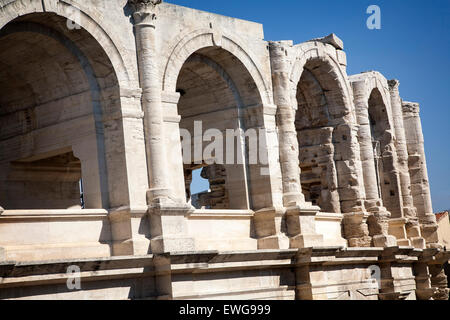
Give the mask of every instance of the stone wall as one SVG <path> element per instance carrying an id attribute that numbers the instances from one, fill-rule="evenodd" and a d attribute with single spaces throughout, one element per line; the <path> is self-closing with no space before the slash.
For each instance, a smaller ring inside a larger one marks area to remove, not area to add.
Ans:
<path id="1" fill-rule="evenodd" d="M 388 299 L 444 299 L 448 293 L 443 286 L 442 262 L 449 257 L 438 242 L 438 225 L 433 214 L 418 104 L 401 100 L 398 80 L 389 80 L 375 70 L 349 76 L 343 41 L 333 34 L 298 44 L 288 41 L 264 41 L 263 25 L 153 0 L 74 1 L 42 0 L 0 0 L 0 215 L 0 267 L 2 280 L 0 298 L 171 298 Z M 86 290 L 73 293 L 51 279 L 66 265 L 41 260 L 78 261 L 85 269 Z M 211 191 L 199 196 L 200 209 L 191 206 L 189 186 L 193 169 L 203 168 L 202 176 L 210 181 Z M 202 152 L 227 134 L 230 129 L 236 150 L 224 150 L 222 160 L 216 152 Z M 258 162 L 252 162 L 254 156 L 248 134 L 252 130 L 258 133 Z M 92 265 L 99 265 L 106 280 L 110 276 L 117 280 L 107 284 L 92 273 Z M 17 274 L 38 276 L 46 285 L 39 288 Z M 33 269 L 6 260 L 35 261 L 41 268 Z M 371 267 L 380 271 L 381 284 L 372 286 Z M 110 263 L 127 270 L 124 279 L 109 268 Z M 145 277 L 145 286 L 136 288 L 136 277 Z M 78 187 L 80 179 L 83 185 L 83 210 Z M 26 284 L 28 292 L 15 289 Z M 79 259 L 101 257 L 87 262 Z"/>

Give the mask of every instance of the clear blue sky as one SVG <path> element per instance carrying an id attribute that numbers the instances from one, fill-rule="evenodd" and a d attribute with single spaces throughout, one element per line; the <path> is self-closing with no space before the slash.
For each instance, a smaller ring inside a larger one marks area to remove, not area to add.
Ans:
<path id="1" fill-rule="evenodd" d="M 292 40 L 297 43 L 334 33 L 343 40 L 348 61 L 348 75 L 370 70 L 380 71 L 388 79 L 396 78 L 401 81 L 400 92 L 404 100 L 420 102 L 421 106 L 421 114 L 433 201 L 434 211 L 450 209 L 450 35 L 450 0 L 390 0 L 386 1 L 344 0 L 340 1 L 324 0 L 307 1 L 297 0 L 229 0 L 225 1 L 213 0 L 168 0 L 167 2 L 238 18 L 263 23 L 266 40 Z M 381 8 L 381 30 L 369 30 L 366 26 L 366 21 L 369 16 L 366 12 L 367 7 L 374 4 Z"/>

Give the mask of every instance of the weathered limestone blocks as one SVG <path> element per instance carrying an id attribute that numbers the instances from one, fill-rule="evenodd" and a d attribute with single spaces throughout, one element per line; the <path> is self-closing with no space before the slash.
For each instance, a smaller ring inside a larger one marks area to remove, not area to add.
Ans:
<path id="1" fill-rule="evenodd" d="M 449 301 L 449 290 L 448 286 L 447 277 L 444 270 L 441 265 L 434 264 L 429 266 L 430 273 L 431 277 L 431 285 L 435 290 L 432 296 L 433 300 L 438 300 Z"/>
<path id="2" fill-rule="evenodd" d="M 344 44 L 342 40 L 333 33 L 325 37 L 321 38 L 313 39 L 309 41 L 319 41 L 323 43 L 332 45 L 332 46 L 338 50 L 343 50 L 344 48 Z"/>
<path id="3" fill-rule="evenodd" d="M 195 241 L 188 233 L 188 215 L 194 212 L 194 208 L 190 207 L 185 204 L 180 203 L 178 207 L 172 204 L 168 207 L 156 205 L 149 209 L 149 219 L 151 243 L 151 252 L 154 253 L 180 252 L 187 251 L 195 251 Z"/>
<path id="4" fill-rule="evenodd" d="M 391 247 L 389 248 L 385 248 L 380 255 L 378 264 L 381 270 L 381 283 L 379 295 L 379 300 L 416 300 L 416 283 L 413 271 L 413 263 L 418 261 L 417 256 L 421 253 L 414 249 L 408 248 Z"/>
<path id="5" fill-rule="evenodd" d="M 200 206 L 204 206 L 213 209 L 225 209 L 229 208 L 229 201 L 228 192 L 226 188 L 226 170 L 224 166 L 218 164 L 209 166 L 203 168 L 201 173 L 201 177 L 209 181 L 210 185 L 211 192 L 204 193 L 199 195 L 199 202 Z"/>
<path id="6" fill-rule="evenodd" d="M 255 233 L 258 240 L 258 249 L 288 249 L 290 246 L 290 241 L 286 233 L 287 228 L 285 212 L 284 208 L 267 208 L 265 209 L 261 209 L 254 213 L 253 221 L 255 230 Z"/>
<path id="7" fill-rule="evenodd" d="M 371 247 L 372 237 L 369 236 L 369 230 L 367 222 L 368 215 L 367 215 L 362 212 L 355 212 L 353 213 L 348 213 L 344 214 L 343 226 L 344 228 L 344 236 L 348 241 L 349 247 Z"/>
<path id="8" fill-rule="evenodd" d="M 395 236 L 389 235 L 389 219 L 391 215 L 388 211 L 381 211 L 379 212 L 372 212 L 368 219 L 369 234 L 372 236 L 373 244 L 376 247 L 389 247 L 396 246 L 397 242 Z"/>
<path id="9" fill-rule="evenodd" d="M 365 194 L 363 186 L 363 177 L 360 159 L 360 153 L 357 135 L 358 135 L 359 126 L 355 124 L 344 124 L 336 127 L 333 133 L 333 138 L 336 150 L 334 159 L 338 173 L 339 194 L 341 203 L 341 209 L 343 213 L 354 212 L 360 212 L 364 211 L 364 202 Z"/>
<path id="10" fill-rule="evenodd" d="M 290 207 L 286 209 L 286 215 L 287 233 L 290 239 L 290 248 L 304 248 L 321 246 L 323 242 L 323 235 L 317 234 L 316 229 L 316 222 L 315 218 L 320 208 L 312 206 L 310 208 L 300 207 Z"/>
<path id="11" fill-rule="evenodd" d="M 323 245 L 323 235 L 317 233 L 315 217 L 320 209 L 314 206 L 306 207 L 295 206 L 281 209 L 269 208 L 257 211 L 254 215 L 254 223 L 256 235 L 258 239 L 258 249 L 280 249 L 299 248 L 315 247 Z"/>
<path id="12" fill-rule="evenodd" d="M 403 118 L 406 137 L 406 142 L 409 158 L 408 163 L 411 185 L 411 194 L 413 198 L 414 205 L 417 209 L 419 221 L 422 225 L 422 231 L 428 245 L 433 247 L 437 247 L 437 225 L 432 207 L 429 182 L 426 163 L 423 134 L 419 112 L 420 108 L 418 103 L 402 101 Z"/>
<path id="13" fill-rule="evenodd" d="M 447 301 L 449 298 L 449 292 L 447 278 L 443 265 L 450 257 L 450 251 L 443 251 L 442 249 L 430 248 L 422 251 L 418 263 L 415 264 L 416 278 L 420 285 L 418 286 L 419 292 L 419 299 L 424 300 L 443 300 Z"/>
<path id="14" fill-rule="evenodd" d="M 300 148 L 301 181 L 303 192 L 309 201 L 315 201 L 318 206 L 325 212 L 341 213 L 338 189 L 337 171 L 334 159 L 334 145 L 332 142 L 333 127 L 324 127 L 316 129 L 306 129 L 297 132 Z"/>
<path id="15" fill-rule="evenodd" d="M 432 286 L 431 281 L 431 276 L 429 270 L 429 268 L 427 264 L 423 262 L 416 262 L 414 265 L 414 271 L 416 283 L 416 294 L 417 300 L 429 300 L 432 298 L 436 291 Z"/>
<path id="16" fill-rule="evenodd" d="M 145 255 L 151 252 L 149 216 L 147 215 L 148 210 L 147 206 L 142 206 L 141 208 L 135 207 L 131 208 L 126 206 L 110 210 L 108 217 L 110 222 L 113 241 L 112 242 L 112 254 L 115 256 L 138 255 Z"/>
<path id="17" fill-rule="evenodd" d="M 406 231 L 406 227 L 405 227 L 407 219 L 403 218 L 391 218 L 389 221 L 389 234 L 394 236 L 397 240 L 397 245 L 400 246 L 409 246 L 413 245 L 411 244 L 412 239 L 409 239 Z M 423 248 L 423 246 L 419 246 L 416 248 Z"/>
<path id="18" fill-rule="evenodd" d="M 101 8 L 102 27 L 96 25 L 97 7 L 88 0 L 81 4 L 84 30 L 61 33 L 73 36 L 71 51 L 53 39 L 7 34 L 15 28 L 0 32 L 0 50 L 0 74 L 23 74 L 32 89 L 29 93 L 15 77 L 0 80 L 0 151 L 0 179 L 0 201 L 0 240 L 0 298 L 16 298 L 36 292 L 47 298 L 93 298 L 92 290 L 68 292 L 63 277 L 56 276 L 68 265 L 79 262 L 87 285 L 103 290 L 105 298 L 190 299 L 194 298 L 367 299 L 443 299 L 449 296 L 441 266 L 449 254 L 437 250 L 437 225 L 432 209 L 418 104 L 401 101 L 396 80 L 389 82 L 375 71 L 347 77 L 344 44 L 335 34 L 296 45 L 291 41 L 265 42 L 262 25 L 151 0 L 128 0 L 128 7 Z M 204 122 L 204 128 L 224 133 L 226 129 L 263 130 L 258 157 L 268 157 L 268 163 L 249 164 L 249 143 L 237 133 L 238 151 L 245 163 L 206 165 L 206 155 L 184 164 L 180 134 L 184 128 L 191 134 L 196 120 Z M 19 1 L 2 2 L 0 25 L 20 17 L 19 23 L 44 20 L 55 29 L 67 19 L 55 4 Z M 192 170 L 200 168 L 212 191 L 200 195 L 198 210 L 189 205 Z M 16 194 L 16 203 L 29 205 L 35 195 L 64 210 L 9 210 L 10 194 Z M 102 259 L 26 264 L 4 262 L 11 259 L 19 261 L 73 258 L 106 257 Z M 83 178 L 86 206 L 104 209 L 66 209 L 79 203 L 78 181 Z M 67 65 L 51 65 L 44 57 L 47 51 L 57 54 Z M 25 62 L 13 59 L 19 46 L 28 57 Z M 16 67 L 36 59 L 36 69 L 25 70 Z M 32 188 L 19 188 L 25 176 L 36 185 Z M 86 54 L 88 60 L 78 61 L 70 53 Z M 31 98 L 35 95 L 41 100 L 51 99 L 40 106 Z M 373 278 L 373 271 L 380 270 L 380 284 Z M 56 77 L 60 66 L 68 80 Z M 63 154 L 70 156 L 67 162 L 57 163 Z"/>
<path id="19" fill-rule="evenodd" d="M 398 158 L 398 165 L 402 195 L 403 207 L 403 216 L 408 219 L 407 224 L 417 224 L 417 211 L 414 206 L 410 188 L 411 183 L 409 174 L 408 161 L 409 160 L 408 155 L 404 125 L 403 117 L 402 104 L 399 92 L 399 87 L 400 83 L 397 79 L 388 81 L 390 93 L 393 119 L 395 128 L 396 140 L 397 138 L 395 145 Z"/>

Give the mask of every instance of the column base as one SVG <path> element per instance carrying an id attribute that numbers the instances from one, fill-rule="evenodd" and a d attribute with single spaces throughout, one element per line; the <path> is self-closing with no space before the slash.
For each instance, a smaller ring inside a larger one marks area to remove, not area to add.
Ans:
<path id="1" fill-rule="evenodd" d="M 419 225 L 416 221 L 415 223 L 408 227 L 407 228 L 407 235 L 411 242 L 411 244 L 414 248 L 421 249 L 425 249 L 426 247 L 426 243 L 425 239 L 421 236 L 421 230 Z"/>
<path id="2" fill-rule="evenodd" d="M 290 244 L 290 248 L 293 249 L 302 248 L 306 248 L 322 246 L 323 244 L 323 235 L 316 234 L 313 234 L 309 235 L 299 235 L 289 238 Z"/>
<path id="3" fill-rule="evenodd" d="M 320 209 L 320 208 L 309 203 L 306 203 L 302 206 L 295 206 L 287 208 L 286 211 L 287 231 L 290 241 L 290 248 L 302 248 L 322 246 L 324 242 L 323 235 L 317 234 L 316 229 L 316 216 Z"/>
<path id="4" fill-rule="evenodd" d="M 397 238 L 397 244 L 400 248 L 400 246 L 405 247 L 411 247 L 412 245 L 411 240 L 407 239 L 403 239 L 399 240 Z"/>
<path id="5" fill-rule="evenodd" d="M 273 236 L 266 237 L 264 238 L 258 239 L 258 250 L 277 249 L 289 249 L 289 238 L 283 235 L 275 235 Z"/>
<path id="6" fill-rule="evenodd" d="M 395 218 L 389 220 L 389 226 L 388 231 L 389 235 L 394 236 L 397 240 L 397 245 L 400 246 L 406 246 L 410 247 L 412 245 L 410 240 L 407 235 L 406 228 L 405 226 L 407 222 L 407 219 L 403 218 Z"/>
<path id="7" fill-rule="evenodd" d="M 193 238 L 187 237 L 164 236 L 160 236 L 151 239 L 151 249 L 152 253 L 165 253 L 184 252 L 195 251 L 195 242 Z"/>
<path id="8" fill-rule="evenodd" d="M 348 242 L 349 247 L 371 247 L 372 238 L 369 234 L 369 231 L 367 223 L 367 219 L 368 215 L 364 214 L 364 212 L 353 212 L 344 214 L 344 221 L 343 219 L 344 227 L 344 235 Z"/>
<path id="9" fill-rule="evenodd" d="M 286 220 L 284 214 L 284 209 L 272 207 L 259 210 L 260 211 L 255 212 L 253 219 L 256 235 L 258 239 L 258 249 L 289 249 L 289 238 L 285 235 L 286 225 Z"/>
<path id="10" fill-rule="evenodd" d="M 371 247 L 372 238 L 369 236 L 363 236 L 365 237 L 356 238 L 352 238 L 348 239 L 348 243 L 349 247 Z"/>
<path id="11" fill-rule="evenodd" d="M 195 242 L 193 238 L 188 235 L 188 225 L 187 223 L 188 215 L 192 213 L 196 209 L 185 203 L 179 203 L 165 199 L 157 204 L 159 205 L 155 207 L 155 203 L 149 206 L 149 212 L 151 241 L 151 252 L 154 253 L 180 252 L 189 251 L 195 251 Z"/>
<path id="12" fill-rule="evenodd" d="M 382 248 L 390 247 L 394 247 L 398 245 L 395 237 L 390 235 L 376 235 L 372 237 L 374 247 L 384 247 Z"/>
<path id="13" fill-rule="evenodd" d="M 423 237 L 426 241 L 427 248 L 442 248 L 442 244 L 439 244 L 438 231 L 438 227 L 437 223 L 430 223 L 428 224 L 422 224 L 421 227 L 421 233 Z"/>
<path id="14" fill-rule="evenodd" d="M 257 211 L 254 215 L 254 221 L 255 229 L 258 240 L 258 249 L 278 249 L 301 248 L 323 245 L 323 236 L 316 233 L 315 228 L 315 217 L 320 208 L 305 203 L 303 206 L 295 206 L 287 208 L 268 208 Z"/>
<path id="15" fill-rule="evenodd" d="M 433 288 L 430 288 L 426 289 L 416 289 L 416 292 L 417 300 L 430 300 L 436 292 L 437 291 Z"/>
<path id="16" fill-rule="evenodd" d="M 112 254 L 115 256 L 138 255 L 146 255 L 150 253 L 150 239 L 149 241 L 150 231 L 148 225 L 147 213 L 148 209 L 147 206 L 135 207 L 124 206 L 122 207 L 109 210 L 109 218 L 113 240 L 112 245 Z M 144 234 L 141 230 L 145 230 Z"/>

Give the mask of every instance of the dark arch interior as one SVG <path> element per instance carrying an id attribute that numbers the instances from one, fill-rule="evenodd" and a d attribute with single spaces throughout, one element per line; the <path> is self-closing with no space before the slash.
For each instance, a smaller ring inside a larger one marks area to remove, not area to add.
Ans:
<path id="1" fill-rule="evenodd" d="M 338 126 L 345 123 L 349 116 L 349 112 L 345 105 L 343 95 L 332 66 L 326 61 L 318 58 L 309 61 L 305 66 L 300 80 L 297 86 L 296 96 L 298 105 L 295 122 L 299 144 L 299 154 L 300 160 L 302 189 L 306 199 L 316 205 L 320 206 L 324 212 L 341 212 L 340 201 L 338 190 L 338 169 L 335 162 L 336 144 L 336 140 L 345 139 L 346 135 L 336 138 Z"/>
<path id="2" fill-rule="evenodd" d="M 394 156 L 392 152 L 393 136 L 392 129 L 390 126 L 387 110 L 380 91 L 376 87 L 371 93 L 369 98 L 368 109 L 374 154 L 374 159 L 377 176 L 379 191 L 379 195 L 382 199 L 384 205 L 389 211 L 395 215 L 399 214 L 401 209 L 398 202 L 395 200 L 398 196 L 399 191 L 394 188 L 397 175 L 394 164 Z"/>
<path id="3" fill-rule="evenodd" d="M 84 29 L 69 29 L 65 18 L 49 13 L 34 13 L 16 19 L 0 29 L 0 201 L 6 209 L 63 209 L 81 206 L 79 181 L 83 177 L 87 207 L 106 207 L 108 190 L 106 154 L 108 147 L 104 137 L 106 130 L 102 122 L 104 114 L 120 110 L 120 99 L 116 75 L 106 54 L 94 38 Z M 86 172 L 89 178 L 83 176 L 84 167 L 97 168 L 97 172 Z M 94 145 L 89 145 L 92 138 Z"/>
<path id="4" fill-rule="evenodd" d="M 177 90 L 181 95 L 178 105 L 178 111 L 181 117 L 180 128 L 189 131 L 194 142 L 194 121 L 201 121 L 203 134 L 208 129 L 218 129 L 224 138 L 224 147 L 227 128 L 235 130 L 239 128 L 246 130 L 247 124 L 247 108 L 254 106 L 261 105 L 261 99 L 255 83 L 243 64 L 233 55 L 227 51 L 216 47 L 208 47 L 197 51 L 188 58 L 180 71 L 177 83 Z M 188 201 L 190 197 L 197 208 L 216 209 L 247 209 L 251 207 L 248 188 L 249 172 L 244 160 L 242 164 L 237 163 L 237 153 L 241 151 L 238 147 L 239 139 L 235 139 L 235 164 L 219 163 L 209 165 L 204 162 L 210 159 L 193 159 L 191 164 L 184 164 L 187 195 Z M 191 175 L 192 170 L 203 168 L 202 177 L 209 179 L 211 192 L 190 196 Z M 211 142 L 203 142 L 203 151 L 206 146 Z M 223 160 L 226 163 L 225 149 Z"/>

